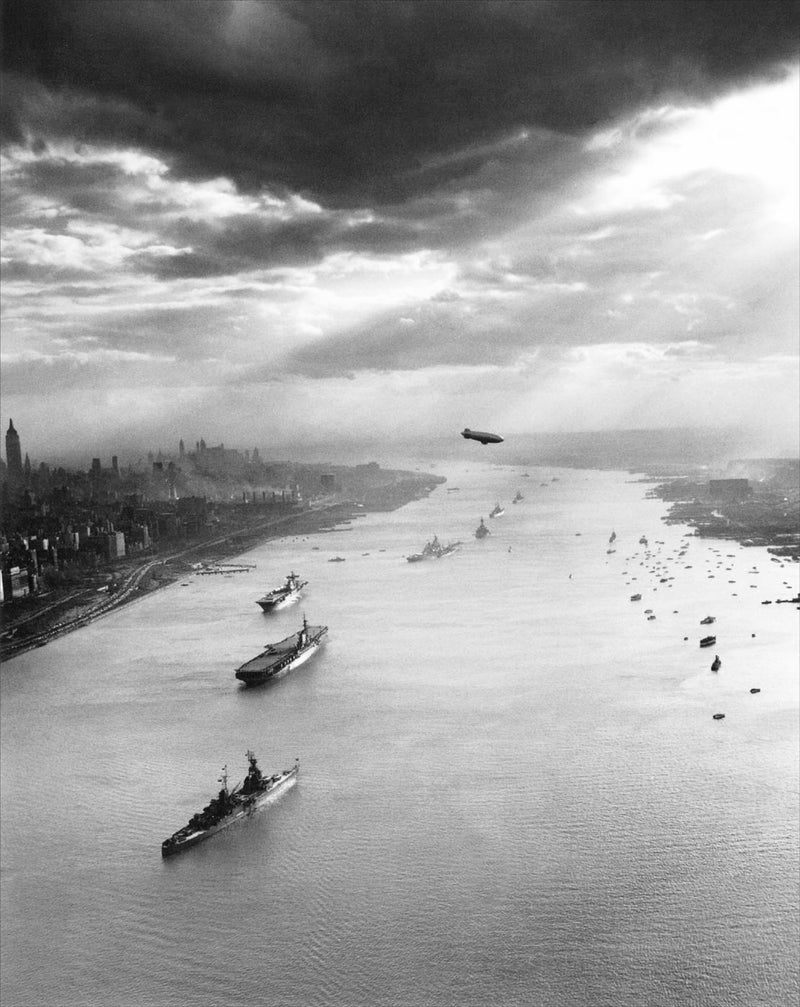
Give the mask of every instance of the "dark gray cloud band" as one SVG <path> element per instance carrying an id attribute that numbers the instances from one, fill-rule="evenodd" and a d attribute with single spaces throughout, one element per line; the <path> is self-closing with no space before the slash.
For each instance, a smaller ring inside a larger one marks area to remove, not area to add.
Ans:
<path id="1" fill-rule="evenodd" d="M 473 164 L 437 162 L 436 158 L 526 126 L 577 134 L 655 100 L 679 97 L 704 98 L 731 85 L 777 73 L 798 51 L 798 3 L 785 0 L 574 0 L 535 2 L 299 2 L 253 3 L 122 0 L 5 0 L 3 7 L 3 135 L 7 141 L 60 134 L 84 140 L 134 144 L 168 158 L 177 173 L 192 178 L 226 175 L 242 187 L 284 186 L 335 204 L 396 203 L 477 168 L 483 155 L 477 151 Z"/>

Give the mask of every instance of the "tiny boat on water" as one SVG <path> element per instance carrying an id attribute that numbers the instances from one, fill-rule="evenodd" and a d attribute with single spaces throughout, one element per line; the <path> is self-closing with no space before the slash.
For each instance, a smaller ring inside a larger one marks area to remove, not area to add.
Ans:
<path id="1" fill-rule="evenodd" d="M 711 666 L 711 670 L 715 672 L 718 671 L 721 666 L 722 662 L 718 655 L 715 655 L 715 658 Z"/>
<path id="2" fill-rule="evenodd" d="M 705 636 L 700 641 L 700 648 L 708 647 L 716 643 L 716 636 Z"/>

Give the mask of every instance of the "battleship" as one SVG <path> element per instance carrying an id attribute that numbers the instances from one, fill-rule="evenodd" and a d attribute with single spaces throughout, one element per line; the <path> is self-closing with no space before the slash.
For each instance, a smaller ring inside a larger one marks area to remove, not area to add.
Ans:
<path id="1" fill-rule="evenodd" d="M 162 842 L 162 858 L 174 855 L 198 843 L 250 815 L 269 800 L 295 783 L 299 770 L 299 759 L 293 767 L 267 778 L 262 775 L 253 752 L 248 751 L 249 768 L 246 778 L 232 789 L 227 786 L 227 770 L 224 766 L 219 781 L 222 785 L 218 794 L 202 811 L 195 814 L 184 827 Z"/>
<path id="2" fill-rule="evenodd" d="M 291 572 L 287 577 L 284 585 L 268 592 L 256 602 L 264 612 L 274 611 L 287 605 L 299 598 L 302 588 L 307 585 L 307 581 L 301 581 L 295 573 Z"/>
<path id="3" fill-rule="evenodd" d="M 328 626 L 309 626 L 304 615 L 302 628 L 296 633 L 277 643 L 268 645 L 263 652 L 239 667 L 235 672 L 235 677 L 248 686 L 259 685 L 287 673 L 311 657 L 321 645 L 322 639 L 328 631 Z"/>
<path id="4" fill-rule="evenodd" d="M 406 558 L 409 563 L 422 561 L 429 559 L 439 559 L 451 554 L 456 551 L 461 544 L 460 542 L 453 542 L 449 543 L 445 546 L 440 543 L 436 534 L 433 539 L 427 542 L 420 553 L 409 555 Z"/>

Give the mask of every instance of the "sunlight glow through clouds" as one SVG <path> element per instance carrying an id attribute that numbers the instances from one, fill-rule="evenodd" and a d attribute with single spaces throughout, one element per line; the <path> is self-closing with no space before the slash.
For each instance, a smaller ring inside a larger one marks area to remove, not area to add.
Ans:
<path id="1" fill-rule="evenodd" d="M 618 129 L 597 135 L 587 145 L 588 152 L 630 150 L 617 172 L 600 182 L 593 194 L 576 205 L 576 212 L 612 213 L 646 207 L 663 210 L 685 197 L 673 187 L 698 173 L 713 172 L 721 175 L 749 177 L 761 183 L 766 201 L 776 215 L 796 222 L 798 199 L 798 125 L 800 118 L 797 71 L 782 82 L 762 85 L 728 95 L 706 107 L 662 109 L 637 116 Z"/>

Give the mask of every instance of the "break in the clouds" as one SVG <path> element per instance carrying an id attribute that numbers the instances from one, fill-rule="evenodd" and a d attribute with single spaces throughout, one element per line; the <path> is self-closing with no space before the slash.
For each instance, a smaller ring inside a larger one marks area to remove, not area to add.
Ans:
<path id="1" fill-rule="evenodd" d="M 59 444 L 48 416 L 70 417 L 70 439 L 162 430 L 234 441 L 300 434 L 318 442 L 334 415 L 338 431 L 390 435 L 399 422 L 421 435 L 483 421 L 515 430 L 769 421 L 778 432 L 796 426 L 798 89 L 796 4 L 781 2 L 557 2 L 188 2 L 6 0 L 3 9 L 3 410 L 43 446 Z M 777 408 L 765 418 L 765 395 Z"/>

